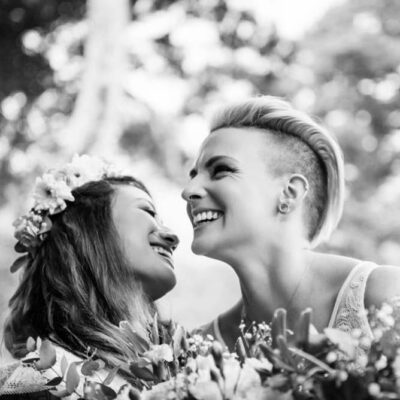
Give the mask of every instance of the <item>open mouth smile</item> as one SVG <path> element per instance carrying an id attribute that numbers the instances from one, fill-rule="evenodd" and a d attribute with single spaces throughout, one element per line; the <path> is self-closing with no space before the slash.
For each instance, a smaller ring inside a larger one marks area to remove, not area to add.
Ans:
<path id="1" fill-rule="evenodd" d="M 155 252 L 166 260 L 167 260 L 169 264 L 173 269 L 174 267 L 172 259 L 173 251 L 164 247 L 162 247 L 159 245 L 151 245 L 152 248 Z"/>
<path id="2" fill-rule="evenodd" d="M 213 222 L 217 220 L 223 216 L 223 213 L 219 211 L 211 210 L 203 210 L 205 211 L 198 212 L 193 213 L 193 216 L 192 221 L 194 229 L 198 228 L 199 227 Z"/>

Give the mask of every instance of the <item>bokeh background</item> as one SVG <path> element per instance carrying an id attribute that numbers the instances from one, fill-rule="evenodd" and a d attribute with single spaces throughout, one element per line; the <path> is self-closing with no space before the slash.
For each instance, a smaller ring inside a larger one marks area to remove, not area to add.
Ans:
<path id="1" fill-rule="evenodd" d="M 396 0 L 258 0 L 0 0 L 0 328 L 4 319 L 8 300 L 17 285 L 18 277 L 8 273 L 14 257 L 12 221 L 27 209 L 35 177 L 46 169 L 67 162 L 75 152 L 97 154 L 117 162 L 147 183 L 165 220 L 181 237 L 181 244 L 176 253 L 177 288 L 159 303 L 165 316 L 173 318 L 190 328 L 205 322 L 230 305 L 238 296 L 238 284 L 228 266 L 192 254 L 190 250 L 191 230 L 180 195 L 190 165 L 202 140 L 207 135 L 207 116 L 217 104 L 261 93 L 282 96 L 317 118 L 336 135 L 346 156 L 347 197 L 343 220 L 328 245 L 321 246 L 321 250 L 337 252 L 388 264 L 400 264 L 400 95 L 400 2 Z M 8 357 L 3 353 L 0 358 L 3 362 Z"/>

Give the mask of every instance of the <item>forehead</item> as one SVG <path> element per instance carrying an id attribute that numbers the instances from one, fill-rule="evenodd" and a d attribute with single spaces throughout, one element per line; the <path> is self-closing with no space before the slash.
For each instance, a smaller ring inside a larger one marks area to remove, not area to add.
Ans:
<path id="1" fill-rule="evenodd" d="M 218 155 L 224 155 L 235 158 L 239 160 L 245 159 L 254 160 L 256 154 L 262 156 L 267 146 L 266 136 L 266 132 L 255 128 L 221 128 L 211 133 L 202 144 L 198 159 L 198 163 L 206 162 L 208 158 Z"/>
<path id="2" fill-rule="evenodd" d="M 143 190 L 132 185 L 118 185 L 115 196 L 115 200 L 118 204 L 122 205 L 126 205 L 138 202 L 145 201 L 152 203 L 154 202 L 149 195 Z"/>

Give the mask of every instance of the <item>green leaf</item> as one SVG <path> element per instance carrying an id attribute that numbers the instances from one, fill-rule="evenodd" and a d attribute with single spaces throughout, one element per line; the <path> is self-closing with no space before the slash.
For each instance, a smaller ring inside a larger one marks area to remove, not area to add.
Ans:
<path id="1" fill-rule="evenodd" d="M 29 260 L 29 255 L 27 254 L 24 255 L 16 259 L 12 265 L 11 264 L 10 271 L 11 273 L 15 273 L 17 271 L 21 268 L 25 266 Z"/>
<path id="2" fill-rule="evenodd" d="M 139 367 L 136 362 L 132 362 L 129 366 L 130 371 L 139 379 L 141 379 L 147 381 L 152 381 L 156 378 L 151 370 L 147 367 Z"/>
<path id="3" fill-rule="evenodd" d="M 70 395 L 71 394 L 72 394 L 78 386 L 80 381 L 80 377 L 78 371 L 76 363 L 71 363 L 68 369 L 66 377 L 66 389 Z"/>
<path id="4" fill-rule="evenodd" d="M 289 349 L 287 345 L 286 338 L 282 335 L 278 335 L 277 339 L 277 343 L 280 354 L 284 362 L 290 365 L 295 367 L 297 363 L 296 362 L 291 355 L 289 351 Z"/>
<path id="5" fill-rule="evenodd" d="M 280 334 L 286 338 L 286 310 L 280 308 L 276 310 L 275 310 L 271 325 L 271 329 L 272 345 L 274 349 L 278 346 L 278 342 L 277 339 Z"/>
<path id="6" fill-rule="evenodd" d="M 29 357 L 31 358 L 22 359 L 22 363 L 25 364 L 31 364 L 35 362 L 39 361 L 39 357 Z"/>
<path id="7" fill-rule="evenodd" d="M 247 356 L 245 347 L 243 341 L 242 337 L 239 337 L 237 341 L 235 346 L 235 350 L 239 358 L 239 359 L 242 366 L 245 361 Z"/>
<path id="8" fill-rule="evenodd" d="M 27 340 L 26 345 L 26 349 L 29 351 L 27 352 L 32 352 L 36 350 L 36 341 L 31 337 L 30 336 Z"/>
<path id="9" fill-rule="evenodd" d="M 151 364 L 151 360 L 149 358 L 143 357 L 139 357 L 135 362 L 138 367 L 142 368 L 147 366 Z"/>
<path id="10" fill-rule="evenodd" d="M 49 394 L 50 393 L 54 396 L 59 398 L 63 398 L 69 395 L 70 393 L 65 389 L 62 389 L 58 390 L 49 390 Z"/>
<path id="11" fill-rule="evenodd" d="M 160 344 L 160 341 L 158 327 L 158 316 L 157 311 L 154 315 L 152 324 L 151 329 L 152 327 L 152 338 L 153 344 L 158 345 Z"/>
<path id="12" fill-rule="evenodd" d="M 103 385 L 104 385 L 108 386 L 113 380 L 117 374 L 119 369 L 119 366 L 115 366 L 108 374 L 104 381 L 103 380 Z"/>
<path id="13" fill-rule="evenodd" d="M 55 386 L 59 385 L 62 381 L 62 377 L 58 376 L 57 376 L 46 383 L 46 386 Z"/>
<path id="14" fill-rule="evenodd" d="M 41 343 L 39 350 L 39 360 L 36 364 L 36 367 L 40 370 L 45 370 L 51 368 L 56 362 L 56 352 L 55 348 L 52 344 L 48 339 L 44 339 Z"/>
<path id="15" fill-rule="evenodd" d="M 186 336 L 186 332 L 184 328 L 181 326 L 179 325 L 177 326 L 172 339 L 173 343 L 173 352 L 175 357 L 177 357 L 179 356 L 182 349 L 182 338 Z"/>
<path id="16" fill-rule="evenodd" d="M 68 362 L 64 353 L 61 359 L 60 367 L 62 376 L 65 376 L 65 374 L 67 370 L 68 366 Z"/>
<path id="17" fill-rule="evenodd" d="M 295 340 L 296 346 L 302 349 L 306 349 L 308 345 L 309 339 L 310 327 L 311 325 L 312 309 L 310 308 L 305 309 L 300 315 L 299 319 L 298 324 L 295 331 Z"/>
<path id="18" fill-rule="evenodd" d="M 116 399 L 117 395 L 115 391 L 107 386 L 98 382 L 86 381 L 84 387 L 84 400 L 111 400 Z"/>
<path id="19" fill-rule="evenodd" d="M 116 392 L 111 388 L 103 384 L 99 383 L 100 389 L 106 400 L 112 400 L 116 398 L 117 396 Z"/>
<path id="20" fill-rule="evenodd" d="M 85 376 L 92 376 L 94 372 L 99 370 L 100 368 L 100 366 L 98 362 L 93 360 L 88 360 L 84 362 L 81 368 L 81 373 Z"/>

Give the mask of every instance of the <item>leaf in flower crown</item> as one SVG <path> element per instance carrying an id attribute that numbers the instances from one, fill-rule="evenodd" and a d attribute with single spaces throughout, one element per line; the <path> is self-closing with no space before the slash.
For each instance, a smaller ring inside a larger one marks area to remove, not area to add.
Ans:
<path id="1" fill-rule="evenodd" d="M 80 377 L 78 372 L 76 363 L 74 362 L 72 363 L 71 363 L 68 369 L 66 376 L 66 389 L 70 395 L 71 394 L 72 394 L 78 386 L 80 381 Z"/>
<path id="2" fill-rule="evenodd" d="M 81 369 L 81 373 L 86 376 L 92 376 L 94 372 L 99 370 L 100 369 L 100 365 L 97 361 L 91 360 L 86 360 L 82 365 Z"/>
<path id="3" fill-rule="evenodd" d="M 32 352 L 36 350 L 36 341 L 31 337 L 30 336 L 27 340 L 26 344 L 26 348 L 28 352 Z"/>
<path id="4" fill-rule="evenodd" d="M 49 390 L 49 393 L 54 396 L 59 398 L 63 398 L 69 395 L 70 393 L 65 389 L 61 389 L 59 390 Z"/>
<path id="5" fill-rule="evenodd" d="M 62 381 L 63 378 L 59 376 L 57 376 L 46 383 L 46 386 L 51 386 L 53 387 L 59 385 Z"/>
<path id="6" fill-rule="evenodd" d="M 113 380 L 117 374 L 120 367 L 119 366 L 115 366 L 108 374 L 104 381 L 103 380 L 103 385 L 104 385 L 108 386 Z"/>
<path id="7" fill-rule="evenodd" d="M 29 248 L 24 245 L 24 244 L 19 241 L 18 241 L 14 247 L 14 250 L 18 253 L 27 253 L 29 249 Z"/>
<path id="8" fill-rule="evenodd" d="M 37 369 L 39 370 L 43 370 L 51 368 L 56 362 L 56 351 L 54 347 L 48 339 L 44 339 L 46 340 L 43 340 L 39 348 L 39 355 L 40 359 L 39 360 L 36 364 Z"/>
<path id="9" fill-rule="evenodd" d="M 114 399 L 118 396 L 115 391 L 109 387 L 103 384 L 96 382 L 86 381 L 84 387 L 84 400 L 110 400 Z"/>
<path id="10" fill-rule="evenodd" d="M 16 259 L 12 265 L 11 264 L 10 271 L 11 273 L 15 273 L 17 271 L 21 268 L 27 265 L 27 264 L 29 260 L 29 255 L 27 254 L 24 255 Z"/>
<path id="11" fill-rule="evenodd" d="M 68 362 L 66 357 L 64 353 L 61 359 L 60 366 L 60 368 L 62 376 L 65 376 L 65 374 L 67 370 L 68 366 Z"/>

